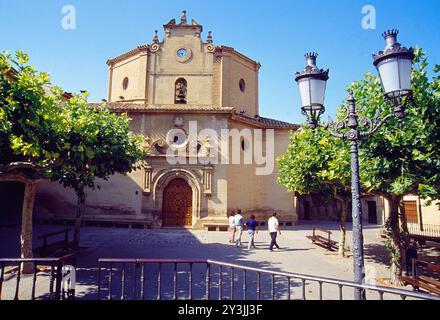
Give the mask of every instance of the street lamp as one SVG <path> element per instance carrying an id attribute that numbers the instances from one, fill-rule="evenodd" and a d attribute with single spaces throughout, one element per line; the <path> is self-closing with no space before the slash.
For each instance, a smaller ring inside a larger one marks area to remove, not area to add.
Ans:
<path id="1" fill-rule="evenodd" d="M 356 283 L 363 284 L 365 276 L 362 225 L 362 213 L 359 170 L 358 141 L 362 138 L 370 135 L 377 131 L 386 120 L 393 116 L 389 114 L 380 120 L 380 111 L 372 118 L 359 118 L 356 108 L 356 102 L 351 91 L 347 101 L 348 108 L 346 117 L 337 123 L 330 122 L 323 127 L 337 138 L 350 141 L 351 145 L 350 149 L 351 159 L 352 183 L 353 249 L 354 279 Z M 374 62 L 379 74 L 383 89 L 385 100 L 393 105 L 394 116 L 398 119 L 399 123 L 403 123 L 405 112 L 405 105 L 408 99 L 412 97 L 411 80 L 412 62 L 414 58 L 413 49 L 402 47 L 397 41 L 398 30 L 390 30 L 382 34 L 387 44 L 385 49 L 374 56 Z M 316 64 L 317 53 L 306 53 L 307 65 L 303 71 L 297 72 L 295 80 L 298 84 L 302 103 L 301 109 L 312 129 L 316 129 L 320 124 L 320 117 L 325 111 L 324 102 L 326 83 L 329 78 L 329 70 L 320 69 Z M 355 300 L 365 299 L 365 290 L 355 290 Z"/>
<path id="2" fill-rule="evenodd" d="M 390 30 L 382 34 L 386 41 L 386 45 L 385 49 L 377 54 L 373 55 L 374 59 L 374 64 L 377 68 L 383 89 L 385 98 L 393 104 L 394 108 L 394 114 L 400 123 L 402 123 L 405 113 L 402 101 L 403 97 L 412 97 L 411 80 L 412 62 L 415 56 L 412 48 L 406 48 L 401 46 L 397 41 L 398 30 Z"/>
<path id="3" fill-rule="evenodd" d="M 320 116 L 325 112 L 324 101 L 327 80 L 329 79 L 329 70 L 324 70 L 317 67 L 316 62 L 318 54 L 313 52 L 305 55 L 307 61 L 307 65 L 304 71 L 296 73 L 296 80 L 299 87 L 302 104 L 302 113 L 307 117 L 310 127 L 314 130 L 318 125 Z"/>

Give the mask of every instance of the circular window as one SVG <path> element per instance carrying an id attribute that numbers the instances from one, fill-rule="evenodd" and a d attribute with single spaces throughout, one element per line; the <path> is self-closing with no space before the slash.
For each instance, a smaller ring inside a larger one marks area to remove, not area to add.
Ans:
<path id="1" fill-rule="evenodd" d="M 185 147 L 188 141 L 187 136 L 185 131 L 181 129 L 173 129 L 169 131 L 167 135 L 167 139 L 169 144 L 172 148 L 179 149 Z"/>
<path id="2" fill-rule="evenodd" d="M 124 90 L 125 90 L 127 89 L 129 84 L 129 80 L 128 77 L 125 77 L 122 84 Z"/>
<path id="3" fill-rule="evenodd" d="M 177 52 L 177 56 L 180 58 L 185 58 L 187 55 L 187 50 L 183 48 L 179 49 Z"/>
<path id="4" fill-rule="evenodd" d="M 246 84 L 244 80 L 245 79 L 240 79 L 239 83 L 239 87 L 241 92 L 244 92 L 246 88 Z"/>

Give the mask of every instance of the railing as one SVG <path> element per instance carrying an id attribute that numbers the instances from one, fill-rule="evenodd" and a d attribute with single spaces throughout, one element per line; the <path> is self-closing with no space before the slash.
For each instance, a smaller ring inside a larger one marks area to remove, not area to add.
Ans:
<path id="1" fill-rule="evenodd" d="M 70 254 L 63 257 L 57 258 L 0 258 L 0 300 L 4 299 L 1 292 L 8 288 L 6 299 L 20 300 L 22 296 L 26 296 L 32 300 L 41 299 L 58 300 L 66 298 L 66 292 L 62 289 L 63 273 L 63 266 L 69 261 L 74 261 L 74 254 Z M 36 288 L 39 282 L 46 284 L 49 283 L 49 289 Z M 74 299 L 75 294 L 74 289 L 67 293 L 68 299 Z M 33 271 L 29 274 L 23 274 L 23 267 L 29 268 Z M 50 281 L 46 281 L 48 276 Z M 29 288 L 31 289 L 29 293 Z"/>
<path id="2" fill-rule="evenodd" d="M 145 259 L 99 259 L 98 299 L 143 300 L 176 300 L 180 299 L 233 300 L 309 300 L 338 300 L 353 299 L 355 290 L 364 291 L 366 299 L 401 299 L 440 300 L 440 297 L 417 292 L 372 285 L 362 285 L 352 282 L 292 273 L 276 272 L 210 260 L 167 260 Z"/>
<path id="3" fill-rule="evenodd" d="M 64 250 L 64 252 L 67 252 L 69 248 L 69 232 L 71 231 L 68 227 L 64 230 L 50 233 L 46 233 L 41 236 L 38 237 L 39 240 L 43 239 L 43 245 L 35 250 L 40 253 L 42 257 L 46 257 L 49 253 L 51 247 L 54 247 L 55 249 L 59 249 L 59 248 Z M 64 235 L 63 240 L 59 241 L 59 240 L 50 244 L 48 244 L 48 239 L 51 238 L 59 236 L 60 235 Z"/>
<path id="4" fill-rule="evenodd" d="M 427 224 L 419 225 L 421 224 L 408 223 L 407 226 L 408 226 L 408 230 L 411 235 L 416 235 L 431 238 L 440 238 L 440 225 L 433 225 Z"/>

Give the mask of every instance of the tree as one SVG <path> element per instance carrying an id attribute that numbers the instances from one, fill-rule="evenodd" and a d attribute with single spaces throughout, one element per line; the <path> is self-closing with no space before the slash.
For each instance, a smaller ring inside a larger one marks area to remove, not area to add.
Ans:
<path id="1" fill-rule="evenodd" d="M 348 206 L 351 199 L 351 193 L 350 156 L 348 144 L 339 139 L 333 137 L 325 130 L 319 127 L 315 132 L 308 128 L 304 128 L 297 132 L 291 134 L 291 142 L 285 154 L 281 156 L 277 159 L 279 170 L 279 175 L 278 182 L 286 187 L 289 191 L 296 192 L 301 195 L 308 195 L 319 194 L 323 199 L 327 200 L 333 197 L 341 203 L 342 209 L 339 223 L 340 225 L 341 236 L 339 244 L 339 256 L 345 256 L 346 229 L 345 224 L 348 211 Z"/>
<path id="2" fill-rule="evenodd" d="M 116 173 L 124 174 L 140 167 L 145 154 L 141 147 L 142 137 L 131 133 L 129 127 L 129 118 L 125 115 L 119 115 L 111 113 L 105 108 L 91 109 L 81 97 L 74 97 L 65 103 L 63 107 L 66 111 L 64 117 L 67 133 L 65 142 L 69 145 L 69 149 L 64 149 L 62 155 L 64 159 L 63 163 L 51 171 L 50 178 L 61 183 L 66 187 L 70 187 L 75 190 L 77 197 L 77 210 L 73 241 L 75 246 L 79 246 L 80 236 L 80 228 L 85 209 L 86 193 L 87 188 L 95 189 L 95 179 L 100 178 L 106 180 Z"/>
<path id="3" fill-rule="evenodd" d="M 104 109 L 92 109 L 88 107 L 83 97 L 66 95 L 59 87 L 52 86 L 48 74 L 39 72 L 28 64 L 28 56 L 19 50 L 13 58 L 8 52 L 0 53 L 0 181 L 17 181 L 25 184 L 21 238 L 21 257 L 32 258 L 32 215 L 36 186 L 39 181 L 50 179 L 74 188 L 80 199 L 78 203 L 82 206 L 85 200 L 85 187 L 93 187 L 94 176 L 106 179 L 113 173 L 125 173 L 134 168 L 143 155 L 140 142 L 141 138 L 129 132 L 129 119 L 124 115 L 119 117 Z M 32 272 L 32 264 L 24 264 L 22 272 Z M 84 212 L 81 208 L 77 212 Z"/>
<path id="4" fill-rule="evenodd" d="M 408 232 L 402 199 L 407 194 L 417 195 L 428 201 L 440 199 L 440 132 L 438 128 L 440 124 L 440 66 L 434 66 L 432 81 L 428 78 L 426 57 L 421 49 L 415 49 L 415 67 L 413 71 L 413 101 L 408 104 L 404 126 L 399 128 L 395 119 L 390 119 L 372 136 L 360 141 L 361 181 L 365 193 L 384 196 L 390 202 L 390 215 L 386 224 L 391 241 L 386 242 L 390 252 L 393 282 L 398 283 L 405 263 L 405 252 Z M 332 151 L 321 148 L 321 144 L 311 140 L 301 143 L 296 138 L 292 138 L 292 144 L 285 155 L 280 158 L 280 183 L 291 189 L 301 192 L 329 192 L 321 188 L 326 181 L 344 182 L 349 172 L 349 166 L 341 166 L 344 162 L 340 160 L 332 163 L 343 167 L 340 172 L 325 169 L 325 165 L 330 166 L 326 161 L 333 158 Z M 370 118 L 374 117 L 378 111 L 383 116 L 389 113 L 390 106 L 384 102 L 380 79 L 367 73 L 364 78 L 351 84 L 348 89 L 353 91 L 359 107 L 359 113 Z M 330 176 L 334 173 L 335 177 Z"/>
<path id="5" fill-rule="evenodd" d="M 8 52 L 0 53 L 0 181 L 17 181 L 25 184 L 25 188 L 22 215 L 21 244 L 21 257 L 26 258 L 32 257 L 32 214 L 36 185 L 40 180 L 44 178 L 47 172 L 60 161 L 60 150 L 66 147 L 62 137 L 64 129 L 60 125 L 60 115 L 58 106 L 65 97 L 60 89 L 56 87 L 50 87 L 49 74 L 36 72 L 32 66 L 27 65 L 28 56 L 22 52 L 18 51 L 13 58 Z M 32 265 L 26 263 L 23 267 L 24 272 L 32 271 Z"/>
<path id="6" fill-rule="evenodd" d="M 395 119 L 388 120 L 380 130 L 360 143 L 361 172 L 361 179 L 364 185 L 369 191 L 384 196 L 390 203 L 390 214 L 386 225 L 391 240 L 386 243 L 390 252 L 393 283 L 399 283 L 399 278 L 405 265 L 405 250 L 408 244 L 408 233 L 403 205 L 403 197 L 409 194 L 418 195 L 423 198 L 432 200 L 440 198 L 440 129 L 440 88 L 439 65 L 435 66 L 433 80 L 429 80 L 427 72 L 427 58 L 421 49 L 416 49 L 415 65 L 412 76 L 414 99 L 407 106 L 404 126 L 399 127 Z M 382 90 L 379 79 L 367 73 L 364 78 L 351 84 L 349 89 L 353 90 L 358 105 L 363 107 L 359 109 L 363 114 L 372 117 L 379 110 L 383 116 L 389 113 L 390 106 L 384 102 Z"/>

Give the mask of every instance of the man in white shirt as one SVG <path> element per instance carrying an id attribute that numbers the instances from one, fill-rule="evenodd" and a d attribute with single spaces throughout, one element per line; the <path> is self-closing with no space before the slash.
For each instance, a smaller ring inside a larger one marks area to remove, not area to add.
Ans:
<path id="1" fill-rule="evenodd" d="M 236 244 L 235 242 L 236 247 L 240 247 L 241 243 L 242 231 L 243 233 L 244 219 L 242 215 L 241 216 L 241 211 L 242 210 L 238 209 L 235 215 L 235 220 L 234 222 L 236 230 Z"/>
<path id="2" fill-rule="evenodd" d="M 270 251 L 273 251 L 273 247 L 276 246 L 277 249 L 280 249 L 279 245 L 277 244 L 276 239 L 278 234 L 281 235 L 281 231 L 280 231 L 278 219 L 276 217 L 277 214 L 276 211 L 268 221 L 268 227 L 271 238 L 270 249 Z"/>
<path id="3" fill-rule="evenodd" d="M 234 243 L 235 241 L 235 235 L 236 231 L 235 222 L 235 211 L 232 211 L 232 212 L 230 215 L 228 220 L 229 224 L 229 228 L 230 236 L 229 243 Z"/>

